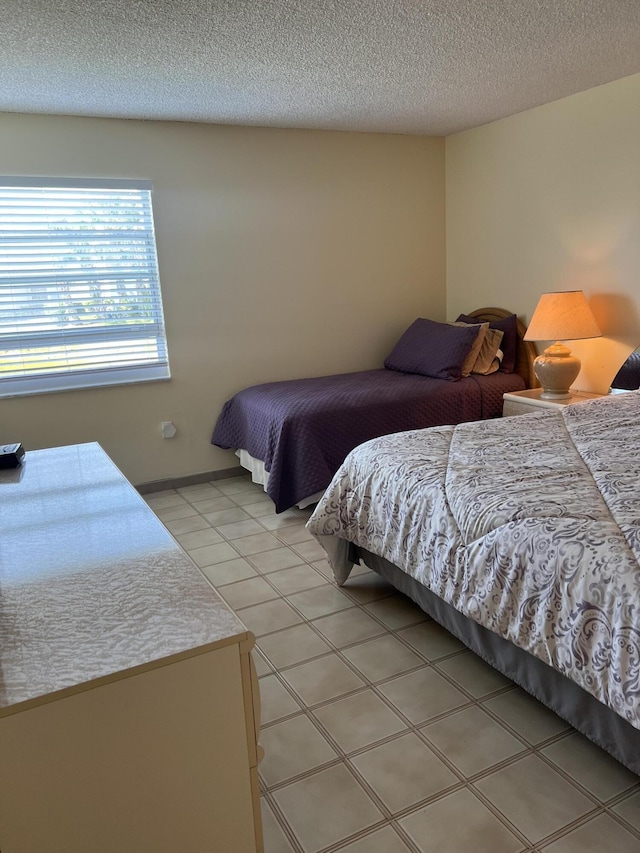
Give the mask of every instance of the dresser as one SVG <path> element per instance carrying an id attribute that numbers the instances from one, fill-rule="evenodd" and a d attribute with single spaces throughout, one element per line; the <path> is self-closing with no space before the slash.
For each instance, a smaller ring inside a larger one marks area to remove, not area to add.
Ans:
<path id="1" fill-rule="evenodd" d="M 555 409 L 570 405 L 578 404 L 601 397 L 603 395 L 586 392 L 572 392 L 569 397 L 561 400 L 541 400 L 542 388 L 536 388 L 515 392 L 503 393 L 503 416 L 510 416 L 523 414 L 544 409 Z"/>
<path id="2" fill-rule="evenodd" d="M 261 751 L 258 745 L 259 695 L 250 652 L 255 641 L 97 443 L 28 452 L 22 468 L 0 472 L 0 852 L 7 853 L 251 853 L 262 850 L 257 767 Z"/>

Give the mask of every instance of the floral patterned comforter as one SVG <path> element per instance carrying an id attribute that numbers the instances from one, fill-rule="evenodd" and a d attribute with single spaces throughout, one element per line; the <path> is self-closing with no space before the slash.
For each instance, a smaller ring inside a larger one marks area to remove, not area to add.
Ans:
<path id="1" fill-rule="evenodd" d="M 308 527 L 324 546 L 339 584 L 349 576 L 348 542 L 352 542 L 392 562 L 467 616 L 556 668 L 640 730 L 640 391 L 527 415 L 395 434 L 364 443 L 347 456 L 309 522 Z"/>

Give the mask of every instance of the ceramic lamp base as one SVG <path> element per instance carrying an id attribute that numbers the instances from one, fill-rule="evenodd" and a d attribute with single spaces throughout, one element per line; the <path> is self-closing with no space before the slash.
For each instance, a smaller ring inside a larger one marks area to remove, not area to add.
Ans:
<path id="1" fill-rule="evenodd" d="M 557 341 L 534 360 L 534 371 L 543 389 L 540 399 L 551 400 L 560 400 L 571 397 L 570 388 L 577 377 L 581 366 L 580 360 L 571 354 L 570 349 Z"/>

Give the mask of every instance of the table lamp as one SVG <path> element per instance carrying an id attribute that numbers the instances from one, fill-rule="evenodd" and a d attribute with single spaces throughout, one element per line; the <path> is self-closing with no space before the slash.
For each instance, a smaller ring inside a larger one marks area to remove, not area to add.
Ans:
<path id="1" fill-rule="evenodd" d="M 523 340 L 542 341 L 556 340 L 556 343 L 550 346 L 534 360 L 534 371 L 543 389 L 540 399 L 553 400 L 565 399 L 571 396 L 569 389 L 580 371 L 580 362 L 561 341 L 600 337 L 601 333 L 582 290 L 545 293 L 541 295 Z"/>

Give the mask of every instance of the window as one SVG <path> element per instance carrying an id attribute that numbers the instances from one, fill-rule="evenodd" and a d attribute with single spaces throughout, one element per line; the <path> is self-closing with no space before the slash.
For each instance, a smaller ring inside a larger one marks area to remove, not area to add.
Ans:
<path id="1" fill-rule="evenodd" d="M 150 183 L 133 181 L 0 178 L 0 396 L 5 396 L 169 378 L 169 370 L 153 224 Z"/>

